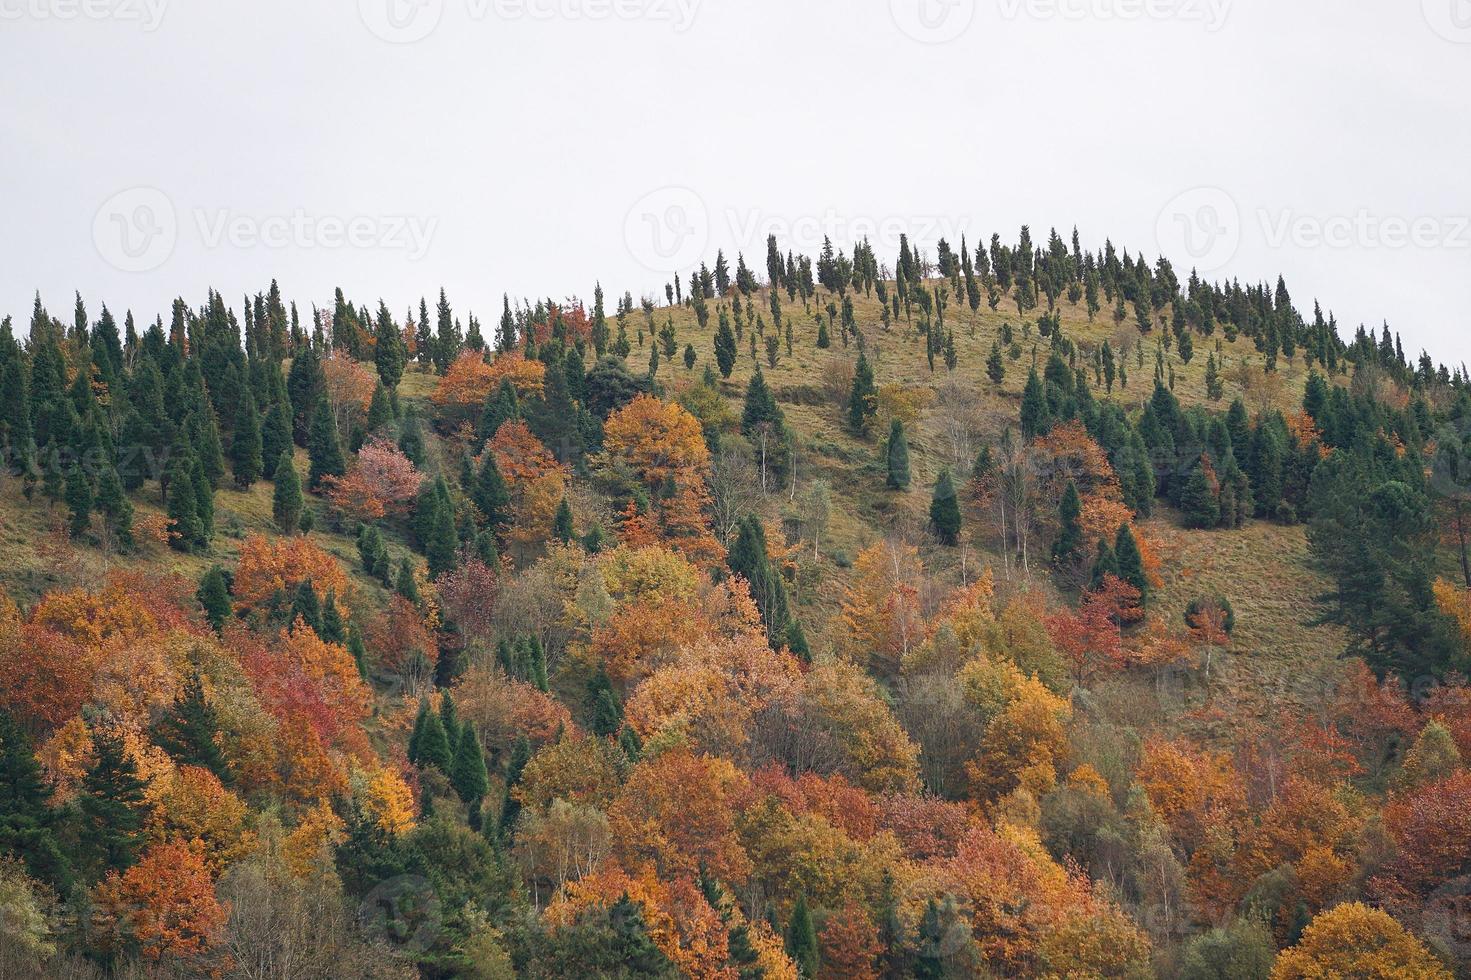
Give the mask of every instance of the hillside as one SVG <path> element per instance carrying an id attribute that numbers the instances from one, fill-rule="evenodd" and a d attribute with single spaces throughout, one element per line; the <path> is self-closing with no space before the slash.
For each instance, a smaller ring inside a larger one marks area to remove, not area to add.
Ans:
<path id="1" fill-rule="evenodd" d="M 722 256 L 657 297 L 508 303 L 493 333 L 440 299 L 415 300 L 404 320 L 344 298 L 308 319 L 272 285 L 236 312 L 216 293 L 142 328 L 78 307 L 69 324 L 37 303 L 25 338 L 0 329 L 0 440 L 14 464 L 0 486 L 0 779 L 0 934 L 0 975 L 260 975 L 250 964 L 301 957 L 295 976 L 1267 976 L 1340 975 L 1342 935 L 1377 944 L 1403 976 L 1461 976 L 1468 962 L 1442 906 L 1471 863 L 1471 835 L 1457 816 L 1471 800 L 1471 723 L 1461 679 L 1471 662 L 1471 617 L 1458 526 L 1468 380 L 1363 329 L 1350 340 L 1276 286 L 1178 280 L 1168 262 L 1033 244 L 1026 228 L 1015 247 L 901 254 L 882 266 L 871 250 L 768 258 L 766 282 Z M 124 463 L 141 446 L 167 462 L 144 476 Z"/>

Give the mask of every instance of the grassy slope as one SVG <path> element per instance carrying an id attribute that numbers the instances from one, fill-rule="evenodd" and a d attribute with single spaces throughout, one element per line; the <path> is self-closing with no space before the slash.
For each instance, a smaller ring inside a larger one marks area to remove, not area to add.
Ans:
<path id="1" fill-rule="evenodd" d="M 815 477 L 829 481 L 834 509 L 823 543 L 823 586 L 800 611 L 819 652 L 846 579 L 848 560 L 883 534 L 898 532 L 918 544 L 928 571 L 943 583 L 959 582 L 963 559 L 970 574 L 989 564 L 1001 575 L 1000 557 L 970 540 L 965 550 L 937 547 L 922 532 L 932 483 L 944 465 L 967 470 L 971 459 L 955 457 L 947 433 L 947 419 L 956 409 L 933 404 L 910 433 L 914 489 L 901 495 L 886 491 L 877 461 L 877 440 L 856 439 L 843 425 L 841 408 L 824 386 L 833 364 L 857 356 L 834 336 L 834 350 L 817 350 L 815 318 L 782 295 L 784 311 L 794 326 L 794 357 L 782 352 L 778 367 L 762 366 L 798 438 L 798 491 Z M 1301 529 L 1254 523 L 1241 533 L 1188 532 L 1166 513 L 1149 522 L 1150 531 L 1163 542 L 1168 576 L 1157 607 L 1173 617 L 1198 593 L 1218 591 L 1232 597 L 1239 619 L 1236 652 L 1218 660 L 1214 685 L 1191 684 L 1186 701 L 1267 717 L 1275 692 L 1305 690 L 1328 669 L 1343 641 L 1334 631 L 1304 626 L 1322 584 L 1306 566 L 1306 541 Z M 1007 299 L 995 314 L 983 305 L 978 316 L 952 300 L 946 322 L 953 328 L 960 361 L 955 372 L 928 369 L 922 341 L 903 320 L 884 332 L 876 298 L 857 296 L 854 309 L 880 386 L 954 390 L 950 403 L 972 414 L 978 438 L 994 442 L 1005 425 L 1014 425 L 1033 343 L 1045 359 L 1046 341 L 1036 335 L 1023 343 L 1020 317 Z M 227 486 L 216 495 L 216 537 L 211 554 L 191 557 L 151 544 L 133 556 L 109 557 L 94 548 L 65 548 L 51 529 L 65 521 L 65 508 L 25 503 L 14 484 L 0 489 L 0 585 L 23 604 L 49 589 L 98 581 L 110 566 L 161 568 L 197 579 L 215 561 L 231 566 L 246 535 L 274 533 L 269 482 L 242 494 Z M 713 357 L 713 331 L 718 315 L 712 302 L 710 329 L 701 330 L 689 308 L 657 309 L 656 325 L 673 317 L 681 356 L 660 366 L 659 379 L 672 389 L 698 378 Z M 1091 346 L 1139 342 L 1132 318 L 1117 326 L 1106 309 L 1090 324 L 1083 308 L 1060 303 L 1064 334 Z M 313 538 L 355 574 L 364 600 L 376 606 L 385 596 L 381 586 L 359 576 L 355 541 L 319 522 Z M 1003 322 L 1010 322 L 1025 351 L 1020 361 L 1007 360 L 1007 376 L 999 389 L 984 377 L 984 362 Z M 1190 366 L 1170 354 L 1177 376 L 1176 394 L 1186 403 L 1203 402 L 1206 353 L 1215 346 L 1214 338 L 1200 342 Z M 1147 339 L 1143 369 L 1130 354 L 1130 387 L 1111 396 L 1136 407 L 1152 389 L 1155 332 Z M 1261 363 L 1248 341 L 1223 347 L 1224 405 L 1241 392 L 1232 369 L 1242 360 Z M 723 388 L 735 412 L 754 365 L 744 337 L 736 370 Z M 410 370 L 400 391 L 404 401 L 425 401 L 436 383 L 432 377 Z M 1297 402 L 1305 374 L 1300 362 L 1282 367 L 1285 401 Z M 628 363 L 637 372 L 647 361 L 649 347 L 636 344 L 641 311 L 627 319 L 634 348 Z M 156 486 L 134 497 L 139 515 L 159 511 Z M 986 528 L 991 516 L 971 509 L 966 512 L 967 530 Z M 793 510 L 787 492 L 771 497 L 772 517 Z M 699 358 L 692 372 L 683 367 L 684 344 L 693 343 Z M 1046 573 L 1034 566 L 1033 584 L 1050 589 Z M 756 306 L 769 321 L 769 306 L 763 293 Z M 391 540 L 395 561 L 406 545 Z M 298 466 L 304 474 L 307 460 L 298 452 Z"/>

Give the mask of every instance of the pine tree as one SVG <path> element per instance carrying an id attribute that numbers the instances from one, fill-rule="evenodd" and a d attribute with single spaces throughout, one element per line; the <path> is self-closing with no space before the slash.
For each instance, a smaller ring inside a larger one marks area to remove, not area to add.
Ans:
<path id="1" fill-rule="evenodd" d="M 1147 602 L 1150 587 L 1143 563 L 1143 558 L 1130 525 L 1122 524 L 1119 529 L 1114 546 L 1114 553 L 1118 568 L 1118 577 L 1139 591 L 1141 598 L 1141 606 Z"/>
<path id="2" fill-rule="evenodd" d="M 248 386 L 243 392 L 235 422 L 235 429 L 230 448 L 230 460 L 236 486 L 242 490 L 247 490 L 261 477 L 263 468 L 262 455 L 263 449 L 260 422 L 255 399 Z"/>
<path id="3" fill-rule="evenodd" d="M 375 387 L 369 406 L 365 424 L 365 435 L 371 435 L 388 429 L 394 420 L 393 399 L 390 389 L 380 382 Z"/>
<path id="4" fill-rule="evenodd" d="M 848 403 L 848 420 L 850 428 L 859 433 L 867 433 L 877 415 L 877 392 L 871 367 L 864 353 L 860 351 L 854 372 Z"/>
<path id="5" fill-rule="evenodd" d="M 891 428 L 885 450 L 885 457 L 887 478 L 886 482 L 889 489 L 903 491 L 909 488 L 911 480 L 909 454 L 906 435 L 902 421 L 896 417 L 891 421 Z"/>
<path id="6" fill-rule="evenodd" d="M 336 601 L 335 592 L 329 591 L 322 606 L 319 635 L 323 642 L 342 645 L 347 639 L 346 628 Z"/>
<path id="7" fill-rule="evenodd" d="M 466 723 L 461 730 L 450 770 L 451 782 L 462 801 L 469 805 L 474 805 L 484 797 L 489 787 L 488 775 L 479 739 L 472 724 Z"/>
<path id="8" fill-rule="evenodd" d="M 205 535 L 203 523 L 198 511 L 198 497 L 193 479 L 194 461 L 186 454 L 176 457 L 169 476 L 167 499 L 167 515 L 172 523 L 171 546 L 180 551 L 191 552 L 202 546 Z"/>
<path id="9" fill-rule="evenodd" d="M 102 515 L 108 528 L 123 549 L 131 548 L 133 541 L 132 529 L 134 512 L 132 504 L 126 495 L 116 467 L 109 463 L 103 467 L 99 479 L 94 509 Z"/>
<path id="10" fill-rule="evenodd" d="M 292 622 L 300 621 L 320 636 L 322 629 L 322 612 L 320 600 L 310 579 L 305 579 L 299 585 L 294 594 L 290 614 Z"/>
<path id="11" fill-rule="evenodd" d="M 487 451 L 483 457 L 472 497 L 474 503 L 486 520 L 488 526 L 497 533 L 509 524 L 511 515 L 509 510 L 510 500 L 509 492 L 496 464 L 494 453 Z"/>
<path id="12" fill-rule="evenodd" d="M 304 503 L 300 481 L 294 465 L 294 452 L 289 448 L 280 455 L 274 474 L 273 509 L 273 519 L 283 534 L 294 534 L 300 526 Z"/>
<path id="13" fill-rule="evenodd" d="M 1187 526 L 1197 529 L 1215 528 L 1221 522 L 1221 489 L 1208 458 L 1203 456 L 1198 459 L 1181 491 L 1180 506 L 1186 519 Z"/>
<path id="14" fill-rule="evenodd" d="M 400 563 L 399 570 L 395 585 L 395 592 L 416 607 L 421 606 L 422 600 L 413 563 L 408 556 L 404 556 Z"/>
<path id="15" fill-rule="evenodd" d="M 56 831 L 59 815 L 49 803 L 51 792 L 26 732 L 5 709 L 0 708 L 0 853 L 18 855 L 31 876 L 63 891 L 72 883 L 71 860 L 58 842 Z"/>
<path id="16" fill-rule="evenodd" d="M 811 663 L 812 659 L 811 650 L 800 622 L 795 618 L 791 618 L 788 623 L 786 631 L 785 642 L 787 648 L 790 653 L 804 663 Z"/>
<path id="17" fill-rule="evenodd" d="M 308 451 L 310 460 L 308 488 L 315 492 L 322 490 L 326 477 L 342 477 L 346 472 L 346 464 L 336 423 L 326 397 L 318 400 L 312 419 L 308 443 Z"/>
<path id="18" fill-rule="evenodd" d="M 568 500 L 564 496 L 559 505 L 554 518 L 552 534 L 553 538 L 559 542 L 565 544 L 571 543 L 575 537 L 575 532 L 573 516 Z"/>
<path id="19" fill-rule="evenodd" d="M 816 342 L 817 348 L 823 350 L 830 349 L 831 343 L 826 317 L 819 316 L 818 323 L 818 330 Z"/>
<path id="20" fill-rule="evenodd" d="M 90 521 L 94 498 L 93 488 L 82 465 L 74 462 L 68 469 L 65 482 L 64 500 L 71 513 L 70 533 L 74 537 L 78 537 L 90 527 Z"/>
<path id="21" fill-rule="evenodd" d="M 1208 354 L 1205 376 L 1205 382 L 1207 397 L 1212 401 L 1218 401 L 1223 397 L 1224 391 L 1220 377 L 1214 353 Z"/>
<path id="22" fill-rule="evenodd" d="M 93 729 L 92 734 L 94 761 L 83 777 L 79 797 L 83 846 L 89 857 L 94 877 L 100 878 L 107 870 L 124 870 L 134 863 L 143 842 L 142 826 L 146 810 L 144 793 L 147 784 L 138 775 L 136 765 L 128 755 L 120 736 L 104 729 Z"/>
<path id="23" fill-rule="evenodd" d="M 1050 407 L 1041 381 L 1034 367 L 1030 372 L 1023 394 L 1020 422 L 1023 437 L 1030 440 L 1046 434 L 1052 427 Z"/>
<path id="24" fill-rule="evenodd" d="M 431 579 L 435 579 L 454 568 L 459 544 L 448 488 L 441 476 L 436 481 L 432 491 L 432 503 L 425 528 L 424 547 Z"/>
<path id="25" fill-rule="evenodd" d="M 269 385 L 271 397 L 266 409 L 261 429 L 261 449 L 263 464 L 270 465 L 293 445 L 293 427 L 291 407 L 285 384 L 279 368 L 274 365 L 267 365 L 270 376 Z"/>
<path id="26" fill-rule="evenodd" d="M 402 338 L 385 304 L 380 299 L 380 307 L 377 319 L 375 334 L 375 363 L 381 382 L 386 388 L 391 390 L 397 387 L 405 370 L 407 357 Z"/>
<path id="27" fill-rule="evenodd" d="M 1067 564 L 1075 558 L 1083 543 L 1080 520 L 1082 512 L 1081 498 L 1075 482 L 1070 479 L 1059 506 L 1059 533 L 1053 547 L 1053 558 L 1060 564 Z"/>
<path id="28" fill-rule="evenodd" d="M 785 935 L 785 947 L 788 954 L 797 966 L 803 978 L 814 978 L 818 975 L 819 959 L 819 949 L 815 929 L 806 900 L 805 895 L 799 895 L 794 906 Z"/>
<path id="29" fill-rule="evenodd" d="M 715 358 L 722 377 L 726 378 L 730 377 L 737 359 L 737 340 L 732 330 L 729 316 L 726 310 L 722 305 L 719 316 L 719 322 L 714 344 Z"/>
<path id="30" fill-rule="evenodd" d="M 747 516 L 739 522 L 737 539 L 727 555 L 727 563 L 731 570 L 745 579 L 765 625 L 771 645 L 775 649 L 785 642 L 790 613 L 784 583 L 779 574 L 771 567 L 767 551 L 765 533 L 760 521 L 754 516 Z"/>
<path id="31" fill-rule="evenodd" d="M 503 424 L 521 418 L 521 411 L 516 390 L 509 380 L 502 380 L 500 386 L 487 400 L 479 420 L 477 430 L 478 437 L 483 440 L 491 440 Z"/>
<path id="32" fill-rule="evenodd" d="M 930 508 L 931 524 L 938 539 L 945 545 L 953 546 L 958 542 L 962 520 L 957 497 L 950 469 L 943 469 L 935 486 Z"/>
<path id="33" fill-rule="evenodd" d="M 427 716 L 417 746 L 417 764 L 422 768 L 433 766 L 448 775 L 452 766 L 453 754 L 439 713 L 430 712 Z"/>
<path id="34" fill-rule="evenodd" d="M 196 597 L 205 612 L 206 620 L 217 633 L 221 631 L 225 622 L 232 617 L 233 611 L 226 574 L 222 566 L 214 565 L 203 575 Z"/>
<path id="35" fill-rule="evenodd" d="M 209 770 L 228 786 L 233 780 L 233 773 L 220 747 L 221 729 L 216 710 L 206 697 L 200 675 L 196 672 L 191 675 L 170 707 L 164 711 L 149 733 L 153 741 L 181 766 L 196 766 Z"/>
<path id="36" fill-rule="evenodd" d="M 1005 367 L 999 343 L 998 341 L 993 346 L 986 362 L 986 370 L 987 376 L 994 384 L 999 385 L 1003 382 L 1005 375 Z"/>

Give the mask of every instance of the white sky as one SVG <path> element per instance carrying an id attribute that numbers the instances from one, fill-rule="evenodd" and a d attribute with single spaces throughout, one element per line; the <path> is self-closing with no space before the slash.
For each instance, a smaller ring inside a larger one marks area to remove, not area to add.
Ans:
<path id="1" fill-rule="evenodd" d="M 197 305 L 212 285 L 233 304 L 278 278 L 288 299 L 329 304 L 336 285 L 361 304 L 384 298 L 397 315 L 444 284 L 459 315 L 473 309 L 490 328 L 503 294 L 589 297 L 598 278 L 609 294 L 661 292 L 670 265 L 741 248 L 763 275 L 765 233 L 812 252 L 827 229 L 841 246 L 866 226 L 888 262 L 901 225 L 932 255 L 938 235 L 1012 241 L 1024 221 L 1042 243 L 1050 226 L 1156 255 L 1164 247 L 1183 276 L 1193 261 L 1247 281 L 1284 273 L 1300 308 L 1318 296 L 1346 327 L 1388 319 L 1411 353 L 1427 346 L 1438 361 L 1471 361 L 1471 124 L 1471 0 L 472 0 L 0 0 L 0 309 L 25 329 L 34 290 L 65 320 L 79 288 L 95 319 L 102 301 L 149 321 L 177 294 Z M 363 226 L 343 243 L 339 225 L 357 218 Z"/>

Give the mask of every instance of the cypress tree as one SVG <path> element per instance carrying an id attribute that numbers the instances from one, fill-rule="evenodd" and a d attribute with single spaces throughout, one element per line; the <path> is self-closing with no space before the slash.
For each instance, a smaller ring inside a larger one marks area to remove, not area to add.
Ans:
<path id="1" fill-rule="evenodd" d="M 233 612 L 228 583 L 224 569 L 216 564 L 210 568 L 202 578 L 196 597 L 203 609 L 207 620 L 213 629 L 218 633 L 226 621 L 232 617 Z"/>
<path id="2" fill-rule="evenodd" d="M 380 299 L 380 307 L 376 323 L 375 338 L 375 363 L 382 385 L 390 390 L 397 387 L 405 370 L 407 357 L 402 338 L 385 304 Z"/>
<path id="3" fill-rule="evenodd" d="M 261 477 L 263 468 L 262 455 L 263 447 L 260 422 L 255 399 L 248 386 L 243 393 L 236 418 L 235 431 L 230 446 L 230 460 L 236 486 L 242 490 L 247 490 Z"/>
<path id="4" fill-rule="evenodd" d="M 488 775 L 480 743 L 472 723 L 466 723 L 462 728 L 452 762 L 450 775 L 452 784 L 463 802 L 472 806 L 484 797 L 489 787 Z"/>
<path id="5" fill-rule="evenodd" d="M 1005 378 L 1005 367 L 998 341 L 993 346 L 986 362 L 986 372 L 989 379 L 996 385 L 1000 385 Z"/>
<path id="6" fill-rule="evenodd" d="M 908 445 L 903 424 L 896 416 L 892 421 L 890 433 L 886 444 L 885 455 L 887 477 L 886 482 L 890 489 L 903 491 L 909 488 L 911 480 Z"/>
<path id="7" fill-rule="evenodd" d="M 376 385 L 370 402 L 365 425 L 366 434 L 371 435 L 387 429 L 392 423 L 394 419 L 393 403 L 390 390 L 381 383 Z"/>
<path id="8" fill-rule="evenodd" d="M 930 510 L 931 523 L 939 540 L 945 545 L 954 546 L 958 541 L 961 524 L 961 514 L 950 470 L 946 468 L 941 473 L 934 489 Z"/>
<path id="9" fill-rule="evenodd" d="M 337 426 L 326 398 L 322 397 L 318 401 L 313 413 L 308 443 L 310 462 L 308 488 L 314 492 L 321 490 L 325 477 L 342 477 L 346 471 L 346 464 L 342 449 Z"/>
<path id="10" fill-rule="evenodd" d="M 1149 584 L 1143 565 L 1143 559 L 1133 532 L 1128 524 L 1121 524 L 1114 545 L 1114 552 L 1117 563 L 1119 578 L 1136 588 L 1140 593 L 1142 607 L 1147 601 L 1149 590 Z"/>
<path id="11" fill-rule="evenodd" d="M 819 960 L 819 950 L 815 929 L 806 900 L 804 895 L 799 895 L 794 906 L 785 935 L 785 948 L 804 978 L 815 978 L 818 972 Z"/>
<path id="12" fill-rule="evenodd" d="M 293 451 L 289 448 L 280 455 L 274 475 L 273 506 L 273 518 L 283 534 L 294 534 L 299 529 L 304 505 L 301 484 L 295 468 Z"/>
<path id="13" fill-rule="evenodd" d="M 818 324 L 818 330 L 816 342 L 817 348 L 825 350 L 831 348 L 831 342 L 826 318 L 819 315 Z"/>
<path id="14" fill-rule="evenodd" d="M 1060 530 L 1053 547 L 1053 558 L 1061 565 L 1073 560 L 1082 546 L 1082 530 L 1080 522 L 1082 511 L 1081 499 L 1075 481 L 1069 480 L 1059 507 L 1059 516 Z"/>
<path id="15" fill-rule="evenodd" d="M 722 305 L 719 316 L 719 324 L 714 343 L 714 351 L 717 365 L 722 377 L 726 378 L 730 377 L 737 359 L 737 340 L 732 330 L 729 315 Z"/>
<path id="16" fill-rule="evenodd" d="M 850 428 L 859 433 L 866 433 L 871 426 L 877 413 L 877 391 L 872 370 L 864 352 L 860 351 L 854 372 L 848 403 L 848 420 Z"/>

